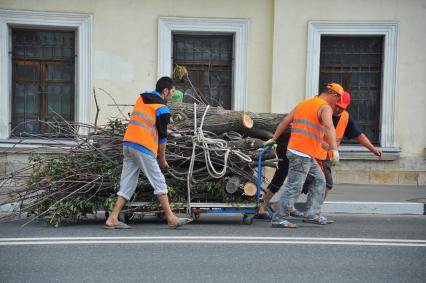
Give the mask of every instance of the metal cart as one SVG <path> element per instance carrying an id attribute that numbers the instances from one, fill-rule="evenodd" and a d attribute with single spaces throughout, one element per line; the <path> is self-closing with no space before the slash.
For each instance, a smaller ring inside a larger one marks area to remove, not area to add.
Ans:
<path id="1" fill-rule="evenodd" d="M 263 156 L 270 148 L 270 146 L 266 146 L 261 152 L 258 158 L 258 172 L 257 181 L 256 202 L 252 203 L 233 204 L 229 203 L 208 203 L 188 202 L 185 204 L 181 203 L 176 205 L 175 212 L 185 212 L 195 220 L 199 218 L 201 214 L 236 214 L 240 213 L 243 215 L 242 220 L 243 223 L 249 225 L 253 223 L 253 220 L 259 205 L 261 189 L 262 175 L 262 160 Z M 126 209 L 120 214 L 120 218 L 126 222 L 130 220 L 136 212 L 141 213 L 142 218 L 146 215 L 154 215 L 161 219 L 165 217 L 163 211 L 152 211 L 152 204 L 145 202 L 128 202 L 125 207 Z M 190 188 L 188 188 L 188 199 L 190 199 Z"/>

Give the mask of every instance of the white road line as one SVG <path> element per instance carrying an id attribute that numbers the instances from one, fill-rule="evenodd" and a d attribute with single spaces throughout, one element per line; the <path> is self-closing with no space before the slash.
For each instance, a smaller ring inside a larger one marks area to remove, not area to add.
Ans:
<path id="1" fill-rule="evenodd" d="M 342 238 L 285 237 L 246 237 L 206 236 L 189 236 L 185 237 L 173 236 L 168 237 L 160 236 L 143 236 L 141 237 L 57 237 L 35 238 L 0 238 L 0 246 L 35 245 L 61 245 L 84 244 L 176 244 L 174 243 L 185 244 L 289 244 L 312 245 L 344 245 L 367 246 L 389 246 L 412 247 L 426 247 L 426 240 L 390 239 Z"/>
<path id="2" fill-rule="evenodd" d="M 314 245 L 344 245 L 367 246 L 388 246 L 411 247 L 426 247 L 426 244 L 394 243 L 361 242 L 333 242 L 311 241 L 240 241 L 216 240 L 136 240 L 130 241 L 126 240 L 104 241 L 86 241 L 82 240 L 80 241 L 43 241 L 11 242 L 0 242 L 0 246 L 34 245 L 65 245 L 98 244 L 178 244 L 246 244 L 291 244 Z"/>
<path id="3" fill-rule="evenodd" d="M 426 240 L 414 239 L 391 239 L 369 238 L 331 238 L 309 237 L 274 237 L 252 236 L 133 236 L 117 237 L 112 236 L 108 237 L 41 237 L 9 238 L 0 238 L 0 242 L 7 241 L 52 241 L 75 240 L 265 240 L 263 241 L 272 240 L 285 240 L 316 241 L 342 241 L 365 242 L 391 242 L 414 243 L 426 243 Z"/>

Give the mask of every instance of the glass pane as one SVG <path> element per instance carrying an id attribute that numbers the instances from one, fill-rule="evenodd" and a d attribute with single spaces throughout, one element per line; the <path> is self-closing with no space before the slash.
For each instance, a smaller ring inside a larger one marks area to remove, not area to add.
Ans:
<path id="1" fill-rule="evenodd" d="M 74 31 L 46 31 L 32 30 L 12 29 L 12 42 L 13 56 L 21 58 L 49 58 L 74 59 L 75 51 L 75 46 Z"/>
<path id="2" fill-rule="evenodd" d="M 70 120 L 72 107 L 73 102 L 71 98 L 72 96 L 71 92 L 72 88 L 69 84 L 60 84 L 54 83 L 56 84 L 49 84 L 47 89 L 48 93 L 48 115 L 52 114 L 53 116 L 57 115 L 61 115 L 65 120 Z"/>
<path id="3" fill-rule="evenodd" d="M 38 113 L 38 95 L 39 97 L 38 85 L 34 84 L 24 83 L 19 83 L 15 85 L 15 113 L 27 114 L 34 114 Z"/>
<path id="4" fill-rule="evenodd" d="M 173 64 L 183 65 L 187 68 L 189 75 L 189 82 L 187 78 L 177 82 L 177 88 L 185 93 L 183 102 L 191 102 L 195 101 L 189 96 L 194 96 L 201 100 L 214 106 L 222 106 L 229 110 L 232 106 L 231 104 L 232 98 L 232 73 L 233 63 L 232 59 L 233 49 L 233 35 L 186 35 L 180 34 L 173 36 Z"/>
<path id="5" fill-rule="evenodd" d="M 365 133 L 369 136 L 373 143 L 379 143 L 379 135 L 381 83 L 383 47 L 383 36 L 330 36 L 326 35 L 321 37 L 320 72 L 319 93 L 325 83 L 334 82 L 341 83 L 345 89 L 351 93 L 352 102 L 348 110 L 358 123 L 361 129 L 365 129 Z"/>
<path id="6" fill-rule="evenodd" d="M 15 80 L 36 81 L 40 80 L 39 79 L 39 75 L 38 66 L 37 64 L 28 64 L 20 62 L 16 62 L 18 63 L 15 63 Z"/>
<path id="7" fill-rule="evenodd" d="M 73 80 L 73 66 L 70 64 L 48 64 L 47 67 L 47 79 L 50 80 Z"/>
<path id="8" fill-rule="evenodd" d="M 15 126 L 12 132 L 12 135 L 15 136 L 25 135 L 32 134 L 37 134 L 39 131 L 39 122 L 36 120 L 26 120 L 23 118 L 17 118 L 15 121 Z"/>

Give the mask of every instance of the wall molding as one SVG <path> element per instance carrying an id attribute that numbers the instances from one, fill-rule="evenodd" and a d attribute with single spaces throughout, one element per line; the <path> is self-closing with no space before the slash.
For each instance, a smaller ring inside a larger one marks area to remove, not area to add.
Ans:
<path id="1" fill-rule="evenodd" d="M 394 129 L 395 111 L 395 93 L 397 60 L 397 41 L 399 26 L 397 21 L 359 21 L 354 22 L 350 21 L 309 21 L 308 26 L 307 61 L 306 74 L 306 90 L 305 97 L 308 98 L 317 95 L 319 84 L 320 44 L 321 35 L 384 35 L 384 51 L 382 81 L 381 114 L 380 121 L 381 125 L 380 138 L 381 147 L 395 147 Z"/>
<path id="2" fill-rule="evenodd" d="M 11 57 L 9 53 L 11 46 L 11 38 L 10 34 L 13 27 L 44 28 L 48 27 L 68 29 L 76 31 L 76 71 L 75 122 L 86 124 L 90 123 L 91 105 L 91 73 L 92 33 L 93 17 L 91 14 L 48 12 L 36 11 L 12 10 L 4 10 L 0 9 L 0 139 L 8 139 L 11 131 L 11 63 Z M 88 128 L 80 128 L 80 134 L 84 135 L 88 133 Z"/>
<path id="3" fill-rule="evenodd" d="M 162 76 L 170 76 L 172 72 L 172 32 L 178 32 L 201 33 L 221 33 L 234 34 L 233 90 L 232 107 L 235 110 L 246 110 L 246 106 L 248 90 L 248 59 L 248 43 L 249 19 L 208 18 L 163 17 L 159 17 L 158 22 L 158 63 L 157 74 L 158 78 Z"/>

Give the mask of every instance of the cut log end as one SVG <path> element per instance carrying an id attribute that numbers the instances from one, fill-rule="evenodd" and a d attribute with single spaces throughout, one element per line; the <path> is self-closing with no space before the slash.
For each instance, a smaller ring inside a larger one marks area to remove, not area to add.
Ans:
<path id="1" fill-rule="evenodd" d="M 243 123 L 244 127 L 249 129 L 252 128 L 254 124 L 253 120 L 247 113 L 243 113 Z"/>
<path id="2" fill-rule="evenodd" d="M 253 183 L 251 182 L 249 182 L 245 184 L 243 188 L 244 190 L 244 194 L 247 196 L 252 196 L 256 195 L 257 190 L 257 186 Z"/>

